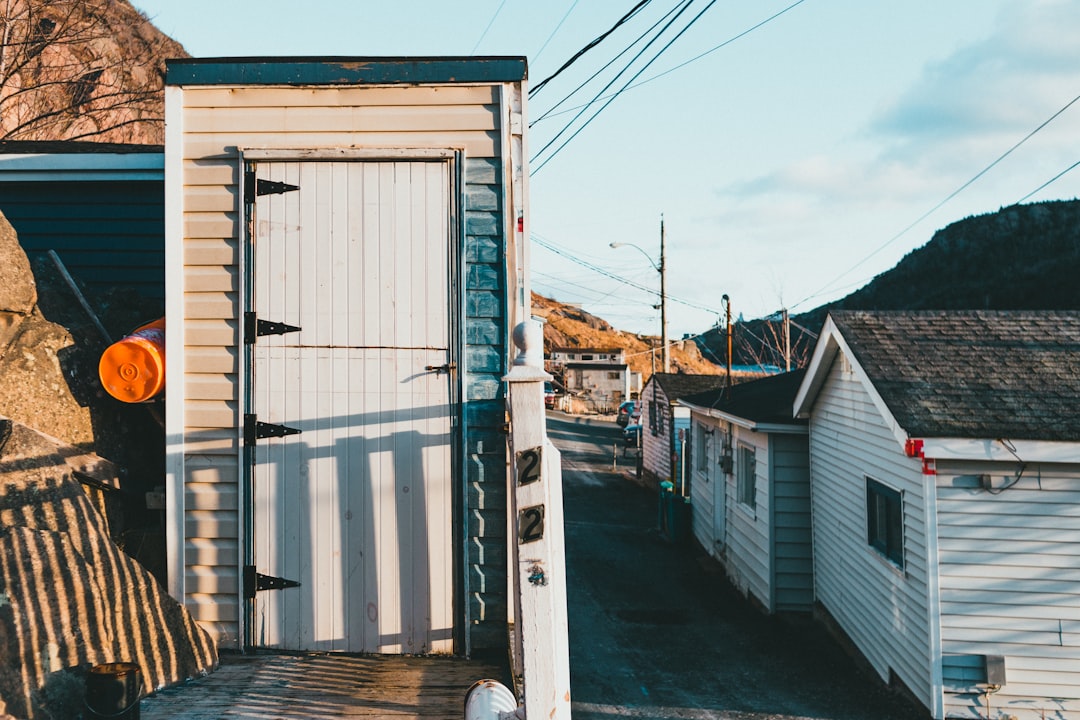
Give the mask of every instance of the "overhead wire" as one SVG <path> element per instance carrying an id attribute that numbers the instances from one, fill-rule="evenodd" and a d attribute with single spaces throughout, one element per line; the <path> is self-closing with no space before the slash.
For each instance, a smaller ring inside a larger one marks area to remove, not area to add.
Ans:
<path id="1" fill-rule="evenodd" d="M 578 135 L 646 70 L 684 34 L 715 4 L 717 0 L 711 0 L 708 4 L 693 18 L 655 55 L 639 70 L 627 82 L 615 95 L 610 98 L 580 127 L 555 150 L 536 168 L 530 171 L 530 176 L 541 169 L 548 163 Z M 658 33 L 657 38 L 676 20 L 689 5 L 689 3 Z M 651 46 L 652 40 L 642 51 Z"/>
<path id="2" fill-rule="evenodd" d="M 625 73 L 663 34 L 690 6 L 695 0 L 681 0 L 678 12 L 664 26 L 599 92 L 590 102 L 586 105 L 550 140 L 537 152 L 533 156 L 529 161 L 532 162 L 550 148 L 564 133 L 568 131 L 579 118 Z M 548 162 L 550 157 L 538 167 L 530 170 L 530 175 L 534 174 Z M 619 93 L 615 93 L 611 98 L 617 97 Z M 551 154 L 553 157 L 556 151 Z"/>
<path id="3" fill-rule="evenodd" d="M 493 25 L 496 19 L 501 12 L 507 1 L 508 0 L 502 0 L 492 16 L 488 24 L 483 31 L 477 41 L 470 53 L 470 55 L 474 55 L 482 42 Z"/>
<path id="4" fill-rule="evenodd" d="M 535 63 L 570 15 L 578 4 L 579 0 L 574 0 L 570 7 L 563 16 L 539 49 L 532 55 L 532 62 Z"/>
<path id="5" fill-rule="evenodd" d="M 617 61 L 629 52 L 651 33 L 673 13 L 679 8 L 678 3 L 659 18 L 621 51 L 587 78 L 541 115 L 529 123 L 530 128 L 539 122 L 550 116 L 563 114 L 588 106 L 588 104 L 576 106 L 565 111 L 557 113 L 553 112 L 570 99 L 602 73 L 612 66 Z"/>
<path id="6" fill-rule="evenodd" d="M 875 249 L 865 257 L 818 290 L 792 306 L 797 307 L 819 296 L 832 288 L 835 283 L 864 264 L 877 254 L 893 243 L 974 183 L 1072 106 L 1080 100 L 1080 94 L 1072 99 L 976 174 L 915 220 Z"/>
<path id="7" fill-rule="evenodd" d="M 529 96 L 531 98 L 548 83 L 567 69 L 592 49 L 596 47 L 620 27 L 631 19 L 647 5 L 652 1 L 650 0 L 641 0 L 625 14 L 607 31 L 590 42 L 576 53 L 552 74 L 530 89 Z"/>
<path id="8" fill-rule="evenodd" d="M 798 0 L 790 5 L 706 51 L 666 70 L 628 87 L 627 91 L 636 89 L 674 72 L 715 52 L 740 39 L 781 16 L 807 0 Z M 555 117 L 578 109 L 584 106 L 575 106 L 559 112 L 553 112 L 557 105 L 530 123 L 530 127 L 548 117 Z M 581 86 L 561 101 L 559 105 L 579 90 Z"/>

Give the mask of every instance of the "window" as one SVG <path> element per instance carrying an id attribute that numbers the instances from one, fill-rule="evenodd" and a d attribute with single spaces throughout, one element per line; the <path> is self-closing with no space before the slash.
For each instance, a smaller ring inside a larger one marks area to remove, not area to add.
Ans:
<path id="1" fill-rule="evenodd" d="M 594 356 L 590 354 L 584 354 L 580 357 L 582 361 L 592 361 L 594 358 Z"/>
<path id="2" fill-rule="evenodd" d="M 693 454 L 690 456 L 694 458 L 695 468 L 700 471 L 706 471 L 708 467 L 708 457 L 706 443 L 706 436 L 707 432 L 705 426 L 699 423 L 695 423 L 693 437 Z"/>
<path id="3" fill-rule="evenodd" d="M 607 375 L 609 380 L 621 380 L 621 373 L 617 371 L 609 371 Z"/>
<path id="4" fill-rule="evenodd" d="M 756 453 L 754 448 L 740 445 L 738 449 L 737 468 L 737 494 L 739 502 L 752 508 L 756 508 Z"/>
<path id="5" fill-rule="evenodd" d="M 903 543 L 903 500 L 902 493 L 868 477 L 866 477 L 867 527 L 868 544 L 899 568 L 904 569 Z"/>

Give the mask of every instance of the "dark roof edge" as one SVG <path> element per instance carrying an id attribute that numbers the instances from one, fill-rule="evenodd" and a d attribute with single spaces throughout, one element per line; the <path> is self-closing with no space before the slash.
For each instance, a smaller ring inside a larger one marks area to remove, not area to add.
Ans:
<path id="1" fill-rule="evenodd" d="M 167 60 L 166 85 L 331 85 L 354 84 L 429 84 L 514 82 L 527 79 L 527 61 L 525 57 L 478 57 L 284 57 L 180 58 Z"/>
<path id="2" fill-rule="evenodd" d="M 43 141 L 21 140 L 2 140 L 0 144 L 0 154 L 29 154 L 33 153 L 64 154 L 88 154 L 93 153 L 108 154 L 164 153 L 164 145 L 155 144 L 101 143 L 85 141 Z"/>

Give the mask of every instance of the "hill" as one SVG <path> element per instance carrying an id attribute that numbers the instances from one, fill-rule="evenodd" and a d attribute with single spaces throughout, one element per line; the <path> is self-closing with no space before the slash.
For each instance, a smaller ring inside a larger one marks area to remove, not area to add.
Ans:
<path id="1" fill-rule="evenodd" d="M 125 0 L 8 0 L 3 17 L 4 34 L 0 37 L 0 140 L 58 141 L 83 140 L 117 143 L 162 144 L 164 136 L 164 78 L 166 58 L 188 57 L 182 46 L 155 28 L 148 18 Z"/>
<path id="2" fill-rule="evenodd" d="M 643 380 L 647 380 L 655 370 L 662 371 L 659 337 L 633 334 L 615 329 L 607 322 L 573 305 L 569 305 L 532 293 L 532 314 L 544 319 L 544 343 L 546 352 L 554 347 L 565 348 L 625 348 L 631 370 L 642 374 Z M 705 359 L 694 341 L 676 342 L 670 349 L 671 372 L 679 373 L 702 374 L 722 374 L 725 369 Z"/>
<path id="3" fill-rule="evenodd" d="M 806 358 L 813 339 L 806 330 L 817 332 L 830 309 L 894 310 L 1031 309 L 1046 310 L 1080 310 L 1075 278 L 1080 277 L 1080 200 L 1064 200 L 1009 206 L 992 213 L 967 217 L 938 230 L 927 244 L 909 253 L 895 266 L 849 296 L 793 317 L 792 340 L 795 358 Z M 780 362 L 775 339 L 779 324 L 774 320 L 756 320 L 735 325 L 735 364 Z M 725 357 L 725 340 L 721 330 L 710 330 L 701 340 L 717 357 Z"/>

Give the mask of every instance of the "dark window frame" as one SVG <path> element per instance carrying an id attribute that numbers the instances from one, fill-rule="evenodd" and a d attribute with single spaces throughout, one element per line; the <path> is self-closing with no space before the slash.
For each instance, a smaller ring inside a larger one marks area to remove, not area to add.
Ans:
<path id="1" fill-rule="evenodd" d="M 903 492 L 867 476 L 865 480 L 866 484 L 866 535 L 868 545 L 887 560 L 901 570 L 905 568 L 904 549 L 904 501 Z"/>

